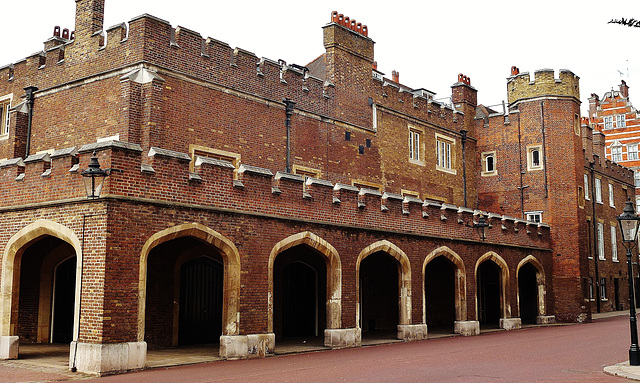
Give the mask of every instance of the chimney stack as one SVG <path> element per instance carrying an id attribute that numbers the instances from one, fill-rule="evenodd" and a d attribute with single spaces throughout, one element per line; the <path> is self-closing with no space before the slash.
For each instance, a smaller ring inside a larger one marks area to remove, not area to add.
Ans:
<path id="1" fill-rule="evenodd" d="M 623 80 L 621 80 L 621 84 L 619 86 L 620 93 L 623 97 L 628 99 L 629 95 L 629 88 L 625 81 Z"/>

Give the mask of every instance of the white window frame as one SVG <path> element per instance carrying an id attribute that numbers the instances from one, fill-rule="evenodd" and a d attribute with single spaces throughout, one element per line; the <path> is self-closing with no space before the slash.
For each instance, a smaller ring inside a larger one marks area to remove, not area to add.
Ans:
<path id="1" fill-rule="evenodd" d="M 607 300 L 606 278 L 605 279 L 604 277 L 600 279 L 600 298 L 602 301 L 606 301 Z"/>
<path id="2" fill-rule="evenodd" d="M 620 115 L 616 115 L 616 128 L 622 128 L 626 127 L 626 116 L 623 114 L 618 114 Z"/>
<path id="3" fill-rule="evenodd" d="M 611 247 L 612 261 L 614 262 L 618 262 L 617 243 L 617 233 L 616 226 L 612 225 L 611 226 Z"/>
<path id="4" fill-rule="evenodd" d="M 601 260 L 605 260 L 604 245 L 603 223 L 597 223 L 598 248 L 598 259 Z"/>
<path id="5" fill-rule="evenodd" d="M 542 145 L 527 145 L 527 171 L 538 170 L 543 170 L 543 158 Z M 534 160 L 534 154 L 536 152 L 538 153 L 537 164 Z"/>
<path id="6" fill-rule="evenodd" d="M 409 158 L 410 162 L 414 163 L 418 163 L 423 164 L 422 145 L 422 141 L 421 137 L 423 132 L 410 126 L 409 129 L 409 137 L 408 141 L 409 149 Z"/>
<path id="7" fill-rule="evenodd" d="M 531 211 L 529 212 L 525 212 L 525 214 L 527 221 L 531 222 L 540 223 L 542 222 L 542 217 L 543 211 Z"/>
<path id="8" fill-rule="evenodd" d="M 613 162 L 621 162 L 622 160 L 622 145 L 617 144 L 619 145 L 612 145 L 611 148 L 611 158 Z"/>
<path id="9" fill-rule="evenodd" d="M 13 94 L 10 94 L 0 97 L 0 105 L 4 106 L 0 110 L 0 139 L 4 139 L 8 138 L 9 134 L 10 115 L 9 110 L 10 112 L 12 102 Z"/>
<path id="10" fill-rule="evenodd" d="M 584 174 L 584 186 L 585 200 L 590 200 L 589 195 L 589 179 L 587 174 Z"/>
<path id="11" fill-rule="evenodd" d="M 610 207 L 615 207 L 614 192 L 614 185 L 610 183 L 608 184 L 609 190 L 609 203 Z"/>
<path id="12" fill-rule="evenodd" d="M 496 160 L 496 151 L 489 152 L 484 152 L 481 154 L 482 164 L 482 169 L 481 176 L 492 176 L 497 175 Z M 492 167 L 489 166 L 491 162 Z"/>
<path id="13" fill-rule="evenodd" d="M 594 185 L 595 191 L 594 189 L 595 194 L 596 202 L 601 204 L 603 203 L 602 199 L 601 184 L 601 179 L 596 177 L 595 180 L 595 187 Z"/>
<path id="14" fill-rule="evenodd" d="M 603 117 L 604 129 L 612 129 L 613 127 L 613 116 L 605 116 Z"/>
<path id="15" fill-rule="evenodd" d="M 436 142 L 436 169 L 447 173 L 456 174 L 455 165 L 455 155 L 454 151 L 455 145 L 455 139 L 437 133 L 435 134 Z"/>
<path id="16" fill-rule="evenodd" d="M 634 169 L 634 184 L 636 188 L 640 187 L 640 169 L 636 169 L 635 171 Z"/>
<path id="17" fill-rule="evenodd" d="M 632 144 L 627 144 L 627 160 L 637 160 L 639 159 L 638 154 L 638 143 L 634 143 Z"/>
<path id="18" fill-rule="evenodd" d="M 594 284 L 593 277 L 589 277 L 589 298 L 590 300 L 594 300 Z"/>

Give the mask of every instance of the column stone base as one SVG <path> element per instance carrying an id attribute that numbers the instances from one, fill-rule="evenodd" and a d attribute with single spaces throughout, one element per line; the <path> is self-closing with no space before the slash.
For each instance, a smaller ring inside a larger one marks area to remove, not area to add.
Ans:
<path id="1" fill-rule="evenodd" d="M 480 328 L 479 321 L 454 321 L 454 332 L 460 334 L 464 336 L 474 336 L 480 334 Z"/>
<path id="2" fill-rule="evenodd" d="M 268 333 L 266 334 L 232 335 L 224 335 L 220 337 L 220 345 L 219 356 L 224 359 L 241 359 L 257 357 L 263 357 L 274 352 L 275 344 L 275 333 Z"/>
<path id="3" fill-rule="evenodd" d="M 506 330 L 514 330 L 519 329 L 522 327 L 521 318 L 500 318 L 500 328 L 502 328 Z"/>
<path id="4" fill-rule="evenodd" d="M 397 338 L 406 341 L 410 341 L 423 340 L 427 339 L 427 335 L 428 333 L 426 324 L 419 324 L 415 325 L 397 325 Z"/>
<path id="5" fill-rule="evenodd" d="M 74 367 L 80 372 L 99 375 L 108 374 L 120 373 L 128 371 L 141 369 L 145 367 L 147 346 L 146 342 L 135 342 L 104 344 L 99 344 L 79 342 L 71 342 L 69 362 L 70 369 Z"/>
<path id="6" fill-rule="evenodd" d="M 325 339 L 323 344 L 327 347 L 334 348 L 342 348 L 357 347 L 361 346 L 361 328 L 348 328 L 346 329 L 325 329 L 324 332 Z"/>
<path id="7" fill-rule="evenodd" d="M 537 316 L 536 321 L 537 324 L 552 324 L 556 322 L 556 320 L 555 316 Z"/>
<path id="8" fill-rule="evenodd" d="M 0 336 L 0 360 L 14 359 L 18 359 L 19 345 L 19 336 Z"/>

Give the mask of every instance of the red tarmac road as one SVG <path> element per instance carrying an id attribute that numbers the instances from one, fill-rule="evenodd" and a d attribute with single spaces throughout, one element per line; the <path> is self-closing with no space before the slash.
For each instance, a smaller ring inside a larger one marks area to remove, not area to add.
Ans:
<path id="1" fill-rule="evenodd" d="M 620 316 L 595 321 L 589 324 L 529 328 L 508 332 L 495 332 L 473 337 L 454 337 L 387 345 L 245 360 L 220 362 L 145 371 L 87 380 L 103 383 L 166 382 L 409 382 L 625 382 L 625 379 L 606 375 L 602 372 L 604 366 L 628 360 L 629 336 L 629 316 Z M 0 376 L 6 372 L 0 363 Z"/>

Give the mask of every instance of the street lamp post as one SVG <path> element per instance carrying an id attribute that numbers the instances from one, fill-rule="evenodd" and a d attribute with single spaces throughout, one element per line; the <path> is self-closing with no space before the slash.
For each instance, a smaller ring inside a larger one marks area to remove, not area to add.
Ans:
<path id="1" fill-rule="evenodd" d="M 629 351 L 629 365 L 636 366 L 640 365 L 640 349 L 638 345 L 637 320 L 635 305 L 634 288 L 632 275 L 632 250 L 635 246 L 636 237 L 638 232 L 638 226 L 640 219 L 635 212 L 632 201 L 628 200 L 622 214 L 617 217 L 621 233 L 623 244 L 626 249 L 628 268 L 629 295 L 630 309 L 630 321 L 631 343 Z"/>

